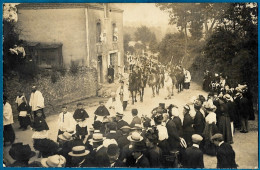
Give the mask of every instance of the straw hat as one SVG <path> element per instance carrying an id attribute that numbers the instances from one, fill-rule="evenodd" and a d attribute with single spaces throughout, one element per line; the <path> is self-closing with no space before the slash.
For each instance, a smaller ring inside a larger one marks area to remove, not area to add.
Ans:
<path id="1" fill-rule="evenodd" d="M 72 136 L 72 134 L 67 132 L 63 132 L 65 133 L 59 135 L 58 138 L 64 140 L 65 141 L 69 141 L 73 139 Z"/>
<path id="2" fill-rule="evenodd" d="M 66 162 L 66 159 L 61 155 L 52 155 L 54 156 L 50 156 L 47 158 L 43 158 L 41 161 L 42 166 L 45 167 L 64 167 Z"/>
<path id="3" fill-rule="evenodd" d="M 73 147 L 71 152 L 67 153 L 71 156 L 78 157 L 83 156 L 87 156 L 85 155 L 89 154 L 90 151 L 86 150 L 85 151 L 85 146 L 77 146 Z"/>
<path id="4" fill-rule="evenodd" d="M 88 141 L 92 143 L 93 142 L 101 142 L 105 140 L 107 138 L 103 137 L 103 134 L 99 133 L 94 133 L 92 139 L 91 139 Z"/>
<path id="5" fill-rule="evenodd" d="M 129 139 L 127 140 L 134 142 L 139 142 L 143 140 L 143 138 L 138 132 L 134 132 L 126 138 Z"/>

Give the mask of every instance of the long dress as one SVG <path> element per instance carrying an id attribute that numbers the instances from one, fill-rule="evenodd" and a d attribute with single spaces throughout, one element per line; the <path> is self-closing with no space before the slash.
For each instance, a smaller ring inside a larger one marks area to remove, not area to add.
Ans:
<path id="1" fill-rule="evenodd" d="M 224 140 L 224 142 L 229 143 L 231 143 L 233 141 L 232 138 L 231 126 L 230 119 L 230 114 L 229 116 L 227 105 L 224 103 L 220 105 L 221 109 L 220 108 L 221 112 L 219 119 L 218 128 L 220 132 L 223 136 Z"/>
<path id="2" fill-rule="evenodd" d="M 214 134 L 218 133 L 218 129 L 216 125 L 216 114 L 213 112 L 208 112 L 210 113 L 206 116 L 205 121 L 206 121 L 205 128 L 203 132 L 203 139 L 204 137 L 203 143 L 203 147 L 202 149 L 204 153 L 210 155 L 215 156 L 216 154 L 216 147 L 214 143 L 212 142 L 211 138 Z"/>

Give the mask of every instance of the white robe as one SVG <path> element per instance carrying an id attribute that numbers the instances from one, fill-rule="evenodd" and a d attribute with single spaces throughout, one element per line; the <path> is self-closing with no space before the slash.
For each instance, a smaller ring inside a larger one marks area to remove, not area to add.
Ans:
<path id="1" fill-rule="evenodd" d="M 12 124 L 14 123 L 13 119 L 13 115 L 11 106 L 7 101 L 5 105 L 3 105 L 3 123 L 4 127 L 6 125 Z"/>
<path id="2" fill-rule="evenodd" d="M 123 113 L 123 108 L 122 103 L 121 101 L 116 99 L 114 102 L 111 97 L 107 102 L 106 105 L 105 105 L 109 112 L 111 117 L 116 116 L 116 112 L 121 113 Z"/>
<path id="3" fill-rule="evenodd" d="M 32 108 L 32 111 L 36 111 L 40 109 L 44 108 L 44 99 L 41 92 L 37 90 L 36 91 L 35 93 L 31 93 L 29 104 Z"/>

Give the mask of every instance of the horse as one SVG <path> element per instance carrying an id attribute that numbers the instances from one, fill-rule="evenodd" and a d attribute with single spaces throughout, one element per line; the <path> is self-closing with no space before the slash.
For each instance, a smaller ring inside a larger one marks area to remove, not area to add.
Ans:
<path id="1" fill-rule="evenodd" d="M 178 93 L 179 92 L 183 91 L 183 87 L 185 76 L 185 74 L 184 74 L 182 69 L 181 68 L 177 68 L 176 71 L 176 78 L 177 82 L 176 87 L 178 89 Z"/>
<path id="2" fill-rule="evenodd" d="M 156 93 L 159 94 L 159 80 L 160 80 L 158 75 L 156 73 L 152 72 L 148 75 L 148 83 L 149 87 L 152 87 L 153 97 L 155 97 L 155 91 L 156 89 Z"/>
<path id="3" fill-rule="evenodd" d="M 135 72 L 131 72 L 129 75 L 129 90 L 131 94 L 132 100 L 132 104 L 134 104 L 134 102 L 137 102 L 136 97 L 136 93 L 138 89 L 138 84 L 137 79 L 138 81 L 137 77 L 138 78 L 136 73 Z"/>

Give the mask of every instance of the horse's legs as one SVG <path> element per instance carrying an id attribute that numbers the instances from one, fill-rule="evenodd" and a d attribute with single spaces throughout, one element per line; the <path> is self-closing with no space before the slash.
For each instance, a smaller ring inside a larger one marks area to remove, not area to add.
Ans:
<path id="1" fill-rule="evenodd" d="M 153 84 L 152 89 L 153 97 L 155 97 L 155 86 Z"/>
<path id="2" fill-rule="evenodd" d="M 136 98 L 137 92 L 139 90 L 135 90 L 134 93 L 134 101 L 137 102 Z"/>
<path id="3" fill-rule="evenodd" d="M 134 91 L 131 91 L 132 102 L 132 106 L 134 103 Z"/>
<path id="4" fill-rule="evenodd" d="M 144 87 L 143 86 L 140 90 L 140 101 L 143 102 L 144 91 Z"/>

